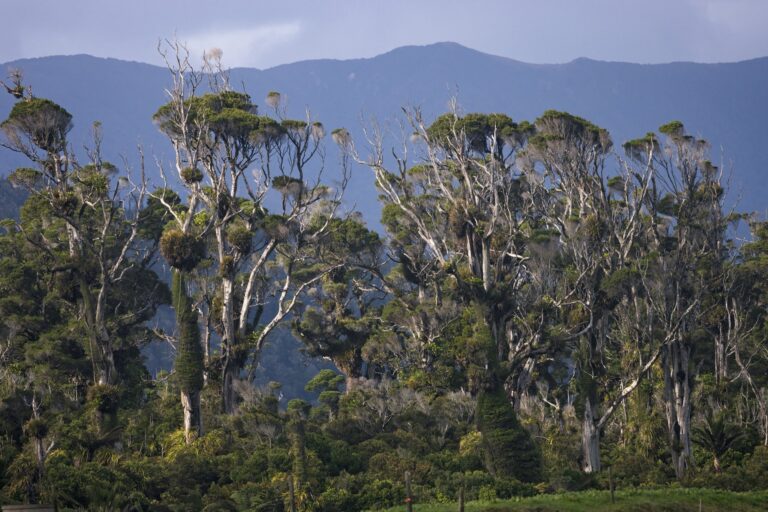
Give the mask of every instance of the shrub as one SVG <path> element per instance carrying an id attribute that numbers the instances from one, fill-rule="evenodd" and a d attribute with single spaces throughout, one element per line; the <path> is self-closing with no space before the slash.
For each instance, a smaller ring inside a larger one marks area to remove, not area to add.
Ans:
<path id="1" fill-rule="evenodd" d="M 333 487 L 329 487 L 318 497 L 318 506 L 320 512 L 333 512 L 345 510 L 356 510 L 357 501 L 353 495 L 346 489 Z"/>
<path id="2" fill-rule="evenodd" d="M 369 508 L 374 509 L 386 508 L 402 504 L 405 498 L 405 490 L 404 485 L 398 482 L 393 482 L 389 480 L 375 480 L 364 485 L 360 491 L 358 499 L 358 504 L 361 508 L 365 509 Z"/>

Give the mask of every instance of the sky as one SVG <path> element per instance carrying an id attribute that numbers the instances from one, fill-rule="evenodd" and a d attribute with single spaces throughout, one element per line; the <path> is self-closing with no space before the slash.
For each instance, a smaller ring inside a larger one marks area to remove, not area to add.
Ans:
<path id="1" fill-rule="evenodd" d="M 532 63 L 562 63 L 581 57 L 603 60 L 648 63 L 680 61 L 725 62 L 768 56 L 768 0 L 313 0 L 207 0 L 133 0 L 0 0 L 0 62 L 32 57 L 86 53 L 96 56 L 162 64 L 156 48 L 161 38 L 179 38 L 196 55 L 213 48 L 222 49 L 224 66 L 265 68 L 306 59 L 329 58 L 343 59 L 371 57 L 401 46 L 453 41 L 477 50 Z"/>

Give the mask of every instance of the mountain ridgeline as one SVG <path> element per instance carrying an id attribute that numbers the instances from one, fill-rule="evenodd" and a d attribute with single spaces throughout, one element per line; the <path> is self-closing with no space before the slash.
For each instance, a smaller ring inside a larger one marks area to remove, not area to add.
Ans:
<path id="1" fill-rule="evenodd" d="M 230 82 L 236 90 L 243 88 L 265 112 L 264 99 L 270 91 L 279 91 L 287 101 L 289 116 L 303 119 L 306 109 L 329 129 L 348 128 L 363 155 L 366 150 L 361 130 L 375 120 L 389 131 L 399 134 L 396 119 L 403 106 L 420 107 L 426 120 L 447 111 L 450 99 L 455 96 L 463 112 L 503 112 L 517 121 L 532 120 L 551 108 L 581 116 L 609 130 L 617 144 L 651 131 L 671 119 L 681 119 L 692 134 L 707 138 L 714 149 L 713 160 L 724 168 L 730 186 L 729 202 L 745 212 L 765 208 L 762 199 L 768 192 L 768 153 L 760 149 L 762 141 L 768 139 L 768 58 L 725 64 L 678 63 L 646 65 L 578 59 L 567 64 L 535 65 L 481 53 L 453 43 L 440 43 L 422 47 L 403 47 L 370 59 L 304 61 L 263 70 L 233 69 Z M 135 146 L 142 143 L 148 155 L 170 158 L 170 149 L 151 121 L 156 106 L 167 101 L 164 91 L 169 85 L 168 70 L 147 64 L 79 55 L 21 60 L 5 64 L 1 68 L 21 68 L 34 94 L 67 106 L 76 121 L 71 139 L 77 151 L 89 140 L 90 122 L 101 121 L 104 131 L 104 152 L 111 161 L 121 162 L 121 155 L 136 163 Z M 379 226 L 380 213 L 371 174 L 360 170 L 352 176 L 353 201 L 371 227 Z M 0 166 L 0 176 L 24 163 L 5 155 Z M 0 116 L 8 115 L 14 99 L 10 95 L 1 95 Z M 152 165 L 147 168 L 155 184 L 162 184 Z"/>

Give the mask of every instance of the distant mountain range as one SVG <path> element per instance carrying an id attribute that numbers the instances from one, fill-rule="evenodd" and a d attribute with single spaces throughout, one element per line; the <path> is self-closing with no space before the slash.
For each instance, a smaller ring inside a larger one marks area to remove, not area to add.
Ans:
<path id="1" fill-rule="evenodd" d="M 684 122 L 689 132 L 712 141 L 714 162 L 724 161 L 733 171 L 731 200 L 742 210 L 765 211 L 768 206 L 768 152 L 763 146 L 768 140 L 768 58 L 722 64 L 677 63 L 646 65 L 578 59 L 567 64 L 547 65 L 530 64 L 478 52 L 450 42 L 418 47 L 403 47 L 370 59 L 304 61 L 263 70 L 237 68 L 232 71 L 232 84 L 262 103 L 268 91 L 277 90 L 289 98 L 289 115 L 303 117 L 306 108 L 329 129 L 345 126 L 359 139 L 364 121 L 374 118 L 382 122 L 397 119 L 403 105 L 420 106 L 428 119 L 446 111 L 449 99 L 456 94 L 463 111 L 505 112 L 517 120 L 532 120 L 547 109 L 565 110 L 609 129 L 616 143 L 641 135 L 674 118 Z M 92 120 L 101 120 L 105 138 L 104 149 L 108 159 L 121 165 L 120 154 L 135 162 L 135 146 L 141 142 L 147 154 L 168 157 L 170 147 L 151 122 L 152 113 L 164 102 L 169 75 L 166 69 L 146 64 L 78 55 L 19 60 L 0 65 L 0 69 L 21 68 L 35 95 L 51 98 L 74 114 L 73 142 L 77 148 L 86 142 Z M 378 226 L 378 206 L 370 172 L 358 168 L 353 179 L 350 198 L 372 226 Z M 24 163 L 18 156 L 0 149 L 0 176 Z M 13 103 L 12 97 L 3 93 L 0 97 L 0 118 L 5 118 Z"/>

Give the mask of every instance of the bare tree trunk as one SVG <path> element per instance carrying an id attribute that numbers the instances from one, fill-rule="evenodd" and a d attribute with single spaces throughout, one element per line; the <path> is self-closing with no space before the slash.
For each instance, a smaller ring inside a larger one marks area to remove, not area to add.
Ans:
<path id="1" fill-rule="evenodd" d="M 664 395 L 670 450 L 677 478 L 682 480 L 688 469 L 694 465 L 691 443 L 691 396 L 689 370 L 690 348 L 679 339 L 672 342 L 664 349 L 663 365 L 665 386 Z"/>
<path id="2" fill-rule="evenodd" d="M 95 330 L 97 339 L 97 349 L 100 353 L 100 360 L 101 364 L 99 368 L 98 384 L 103 385 L 114 385 L 117 381 L 117 371 L 115 361 L 113 348 L 110 335 L 105 326 L 105 321 L 103 317 L 103 309 L 107 306 L 101 302 L 107 300 L 101 296 L 106 294 L 100 294 L 99 299 L 99 307 L 97 310 Z"/>
<path id="3" fill-rule="evenodd" d="M 203 430 L 200 399 L 200 391 L 186 391 L 182 390 L 180 393 L 180 398 L 183 410 L 185 436 L 187 444 L 191 443 L 195 439 L 203 435 Z"/>
<path id="4" fill-rule="evenodd" d="M 360 376 L 346 375 L 345 378 L 345 394 L 349 394 L 357 385 L 360 380 Z"/>
<path id="5" fill-rule="evenodd" d="M 763 436 L 763 442 L 764 446 L 768 446 L 768 413 L 766 405 L 767 400 L 766 395 L 766 388 L 762 387 L 757 397 L 760 413 L 760 423 Z"/>
<path id="6" fill-rule="evenodd" d="M 231 414 L 235 412 L 237 399 L 234 387 L 234 381 L 238 372 L 237 366 L 231 353 L 231 347 L 227 347 L 228 352 L 226 356 L 222 375 L 222 406 L 224 413 Z"/>
<path id="7" fill-rule="evenodd" d="M 719 386 L 725 383 L 727 379 L 727 365 L 726 342 L 726 335 L 721 331 L 714 337 L 715 351 L 714 357 L 715 373 L 715 383 Z"/>
<path id="8" fill-rule="evenodd" d="M 585 400 L 582 434 L 583 469 L 587 474 L 601 471 L 600 446 L 600 434 L 596 419 L 590 399 Z"/>
<path id="9" fill-rule="evenodd" d="M 222 279 L 222 322 L 224 329 L 224 336 L 230 344 L 234 344 L 236 338 L 234 318 L 234 284 L 232 279 L 229 275 Z"/>
<path id="10" fill-rule="evenodd" d="M 490 238 L 484 238 L 482 241 L 482 273 L 483 287 L 485 292 L 490 291 L 491 287 L 491 270 L 490 253 L 491 249 L 490 245 Z"/>
<path id="11" fill-rule="evenodd" d="M 520 365 L 516 373 L 509 382 L 511 384 L 509 388 L 509 398 L 512 405 L 516 412 L 520 412 L 528 389 L 533 379 L 533 374 L 535 366 L 535 358 L 527 358 L 524 363 Z"/>
<path id="12" fill-rule="evenodd" d="M 289 502 L 290 512 L 295 512 L 297 511 L 295 494 L 294 479 L 293 475 L 289 475 L 288 481 L 289 495 Z"/>
<path id="13" fill-rule="evenodd" d="M 578 392 L 583 399 L 582 426 L 581 434 L 582 460 L 582 468 L 585 473 L 595 473 L 601 471 L 600 444 L 600 413 L 597 408 L 601 402 L 601 394 L 598 390 L 601 377 L 605 375 L 605 370 L 599 362 L 601 356 L 603 333 L 605 322 L 600 319 L 585 337 L 583 335 L 580 349 L 581 355 L 575 360 L 578 364 Z"/>
<path id="14" fill-rule="evenodd" d="M 83 276 L 79 276 L 79 287 L 83 301 L 82 307 L 89 339 L 94 375 L 94 382 L 99 385 L 110 385 L 115 383 L 117 379 L 117 374 L 114 357 L 109 335 L 103 325 L 99 325 L 97 314 L 98 309 L 88 283 Z M 100 293 L 100 298 L 106 293 Z"/>
<path id="15" fill-rule="evenodd" d="M 35 455 L 37 464 L 38 476 L 38 480 L 41 481 L 43 476 L 44 471 L 45 455 L 45 450 L 43 442 L 43 438 L 35 437 L 34 439 Z"/>
<path id="16" fill-rule="evenodd" d="M 116 383 L 117 372 L 114 358 L 114 354 L 110 342 L 102 340 L 98 344 L 97 350 L 101 351 L 100 360 L 100 364 L 97 368 L 97 383 L 100 385 L 108 385 Z"/>
<path id="17" fill-rule="evenodd" d="M 38 428 L 32 432 L 33 438 L 33 444 L 35 457 L 36 461 L 37 471 L 36 479 L 30 479 L 30 484 L 27 490 L 27 493 L 30 503 L 36 503 L 39 496 L 41 487 L 45 472 L 45 460 L 48 452 L 45 448 L 44 441 L 45 432 Z M 37 421 L 40 421 L 40 415 L 39 411 L 40 407 L 36 394 L 33 394 L 32 401 L 32 418 Z"/>
<path id="18" fill-rule="evenodd" d="M 224 368 L 222 378 L 222 404 L 224 412 L 232 415 L 235 411 L 237 403 L 236 394 L 234 388 L 234 381 L 238 378 L 241 369 L 238 357 L 236 353 L 236 336 L 234 320 L 234 284 L 232 279 L 228 275 L 222 279 L 222 322 L 224 329 L 224 336 L 222 342 L 224 348 L 226 352 Z"/>
<path id="19" fill-rule="evenodd" d="M 766 411 L 766 388 L 760 388 L 760 392 L 758 393 L 756 398 L 757 402 L 760 412 L 760 430 L 763 435 L 763 446 L 768 446 L 768 411 Z"/>
<path id="20" fill-rule="evenodd" d="M 211 362 L 211 317 L 210 304 L 203 309 L 202 306 L 198 311 L 198 316 L 200 323 L 205 327 L 201 339 L 201 344 L 203 352 L 203 377 L 204 385 L 207 385 L 209 380 L 209 369 Z"/>

